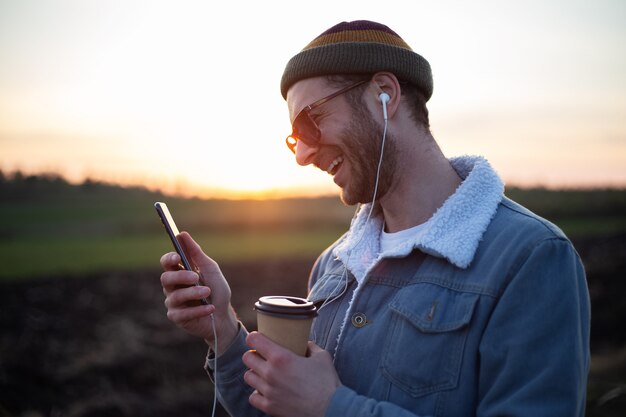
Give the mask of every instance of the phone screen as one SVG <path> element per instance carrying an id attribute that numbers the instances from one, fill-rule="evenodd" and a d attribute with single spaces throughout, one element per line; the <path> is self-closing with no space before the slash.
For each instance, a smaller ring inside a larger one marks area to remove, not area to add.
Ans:
<path id="1" fill-rule="evenodd" d="M 177 237 L 179 233 L 179 231 L 166 204 L 162 202 L 156 202 L 154 206 L 173 245 L 176 251 L 179 255 L 184 268 L 190 271 L 194 271 L 195 269 L 192 265 L 189 259 L 185 253 L 182 246 Z M 201 302 L 205 305 L 209 303 L 207 299 L 201 299 Z M 195 284 L 199 286 L 199 283 Z"/>

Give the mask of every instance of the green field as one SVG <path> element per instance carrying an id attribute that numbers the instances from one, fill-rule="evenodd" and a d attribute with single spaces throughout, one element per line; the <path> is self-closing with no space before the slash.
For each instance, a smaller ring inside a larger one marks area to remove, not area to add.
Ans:
<path id="1" fill-rule="evenodd" d="M 139 188 L 127 189 L 91 182 L 76 186 L 54 177 L 22 177 L 0 181 L 0 257 L 3 267 L 0 271 L 0 280 L 66 274 L 77 275 L 96 271 L 137 269 L 157 266 L 160 255 L 171 249 L 153 206 L 154 201 L 161 200 L 167 202 L 181 230 L 189 231 L 209 255 L 219 262 L 256 259 L 270 257 L 314 257 L 347 229 L 354 209 L 343 206 L 337 197 L 255 201 L 205 200 L 168 197 Z M 559 191 L 510 189 L 506 194 L 557 224 L 573 239 L 626 232 L 626 190 Z"/>
<path id="2" fill-rule="evenodd" d="M 4 266 L 0 271 L 0 280 L 57 275 L 78 275 L 100 271 L 158 268 L 160 255 L 173 249 L 152 206 L 155 201 L 166 201 L 181 230 L 188 230 L 208 254 L 219 262 L 244 261 L 270 257 L 314 257 L 345 231 L 352 215 L 352 209 L 343 206 L 337 198 L 255 201 L 203 200 L 168 197 L 140 189 L 127 189 L 91 183 L 80 186 L 72 186 L 61 180 L 35 177 L 20 183 L 5 182 L 0 205 L 0 260 Z"/>
<path id="3" fill-rule="evenodd" d="M 4 267 L 0 272 L 0 279 L 6 279 L 65 274 L 70 275 L 115 270 L 127 270 L 159 267 L 159 258 L 164 253 L 173 250 L 164 233 L 152 233 L 150 234 L 132 234 L 121 236 L 101 236 L 90 238 L 75 236 L 62 236 L 58 238 L 48 236 L 3 240 L 0 244 Z M 222 231 L 209 233 L 203 232 L 194 236 L 206 253 L 218 262 L 246 261 L 268 257 L 277 258 L 290 256 L 299 257 L 313 257 L 340 235 L 336 231 L 329 230 L 304 231 L 254 232 L 237 231 L 233 233 Z"/>

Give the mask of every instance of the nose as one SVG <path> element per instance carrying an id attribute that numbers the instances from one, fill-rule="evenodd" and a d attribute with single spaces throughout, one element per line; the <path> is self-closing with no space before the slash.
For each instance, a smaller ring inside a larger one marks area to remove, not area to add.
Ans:
<path id="1" fill-rule="evenodd" d="M 311 164 L 313 162 L 313 158 L 315 154 L 319 148 L 318 146 L 314 146 L 308 145 L 302 141 L 298 141 L 297 145 L 295 148 L 295 154 L 296 160 L 299 165 L 304 166 Z"/>

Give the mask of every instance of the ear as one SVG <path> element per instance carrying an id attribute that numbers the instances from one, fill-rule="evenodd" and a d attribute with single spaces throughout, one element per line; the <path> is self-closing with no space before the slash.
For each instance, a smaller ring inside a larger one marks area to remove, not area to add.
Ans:
<path id="1" fill-rule="evenodd" d="M 374 85 L 375 92 L 374 90 L 375 97 L 379 106 L 383 106 L 379 98 L 380 94 L 384 92 L 390 97 L 386 104 L 388 119 L 392 119 L 397 111 L 401 97 L 401 88 L 398 80 L 396 76 L 389 72 L 377 72 L 372 78 Z"/>

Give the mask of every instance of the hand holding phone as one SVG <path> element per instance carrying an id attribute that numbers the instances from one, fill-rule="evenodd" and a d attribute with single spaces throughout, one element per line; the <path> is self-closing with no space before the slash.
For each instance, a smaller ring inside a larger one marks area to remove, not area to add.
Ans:
<path id="1" fill-rule="evenodd" d="M 200 275 L 200 271 L 192 265 L 191 260 L 186 254 L 183 247 L 178 239 L 179 231 L 166 204 L 162 202 L 156 202 L 154 206 L 173 245 L 176 251 L 179 255 L 184 269 L 196 272 Z M 200 301 L 206 305 L 210 303 L 205 297 Z M 199 286 L 199 283 L 195 284 Z"/>

